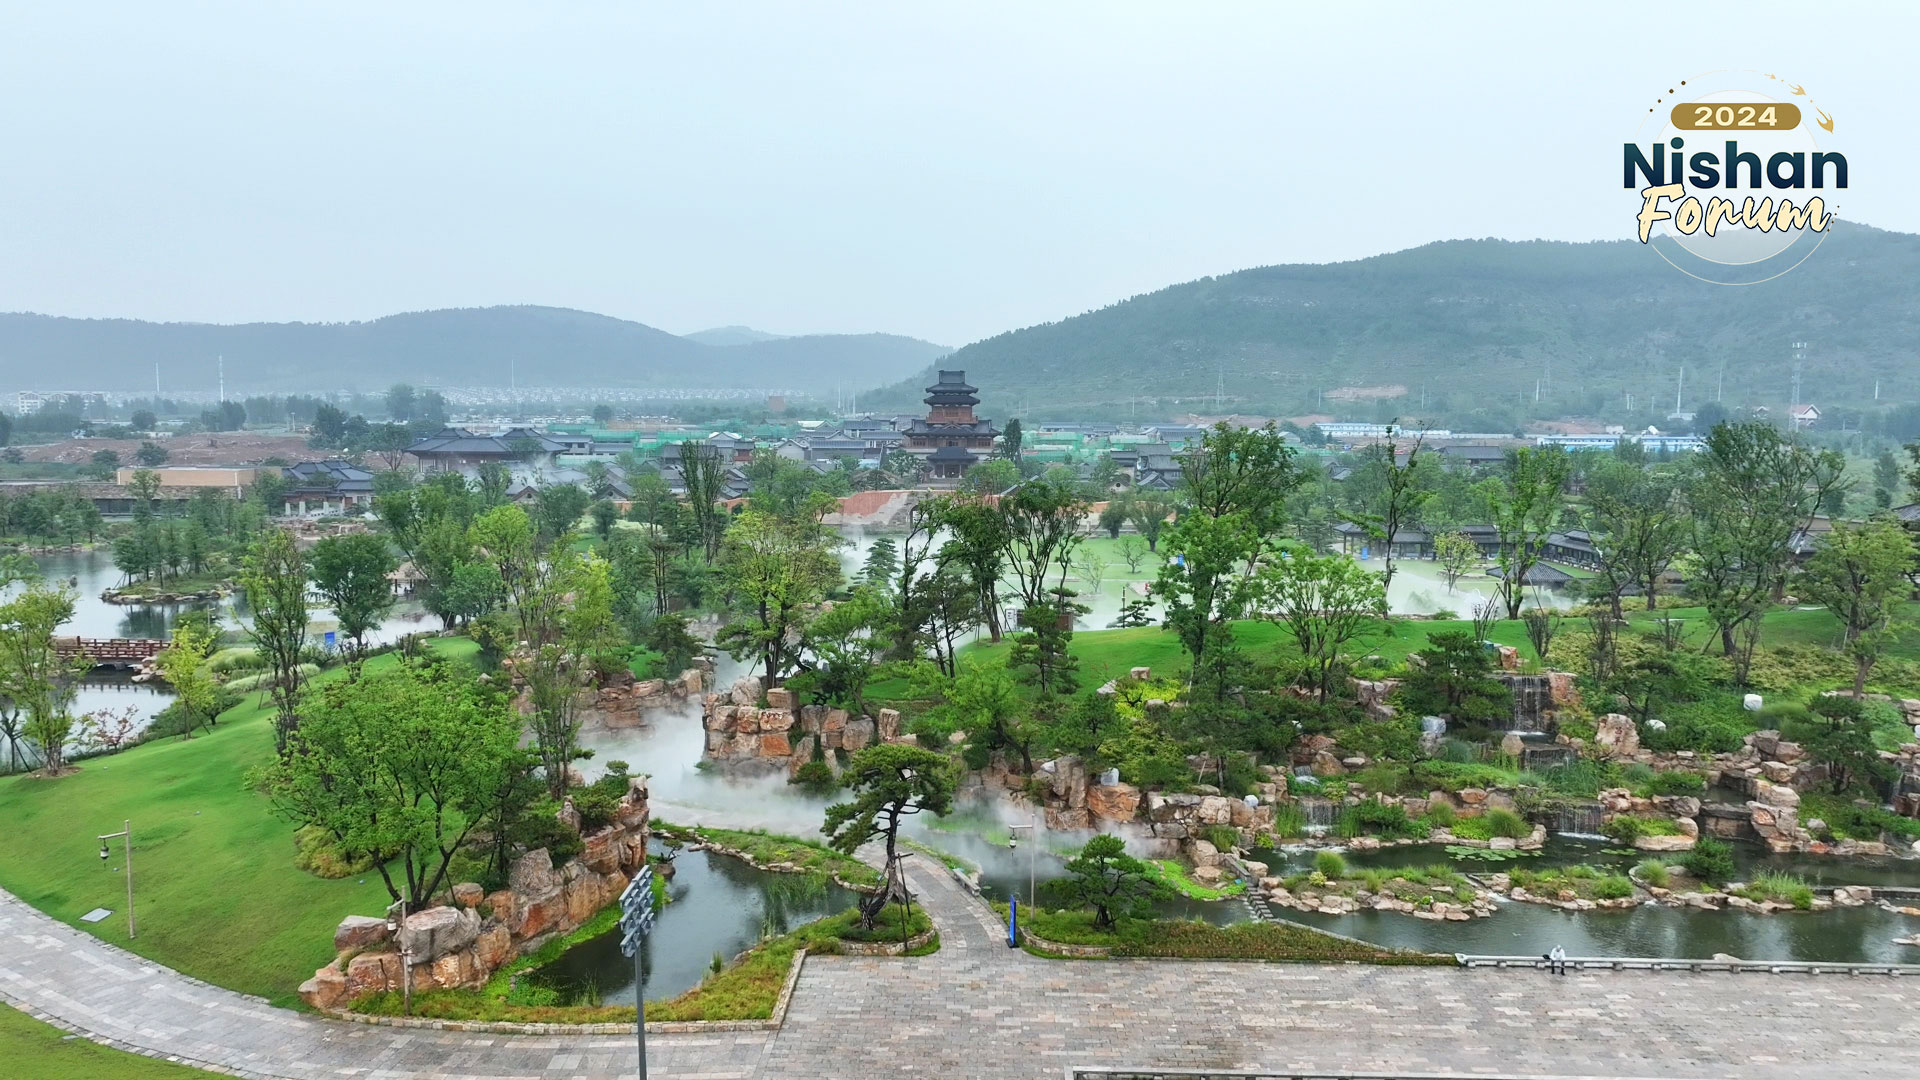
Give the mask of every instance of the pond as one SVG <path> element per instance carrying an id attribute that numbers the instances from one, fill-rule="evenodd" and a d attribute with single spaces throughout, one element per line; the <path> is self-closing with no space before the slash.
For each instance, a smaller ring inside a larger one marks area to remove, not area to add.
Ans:
<path id="1" fill-rule="evenodd" d="M 705 851 L 685 852 L 674 860 L 675 873 L 668 883 L 671 900 L 661 911 L 641 951 L 645 1000 L 668 1000 L 698 985 L 708 973 L 715 954 L 727 961 L 766 937 L 780 935 L 813 920 L 854 907 L 858 895 L 818 876 L 769 873 L 737 859 Z M 579 1003 L 596 999 L 605 1004 L 634 1004 L 635 998 L 633 963 L 620 952 L 620 932 L 615 929 L 570 948 L 556 960 L 525 977 L 559 990 L 563 1001 Z"/>
<path id="2" fill-rule="evenodd" d="M 1627 911 L 1570 912 L 1532 903 L 1504 902 L 1492 917 L 1464 922 L 1431 922 L 1400 914 L 1365 911 L 1336 917 L 1275 908 L 1279 917 L 1385 945 L 1441 952 L 1524 955 L 1543 954 L 1558 944 L 1575 956 L 1709 958 L 1721 952 L 1745 959 L 1920 963 L 1920 949 L 1892 942 L 1920 930 L 1920 920 L 1871 906 L 1810 913 L 1751 914 L 1739 911 L 1708 911 L 1651 904 Z M 1539 856 L 1497 862 L 1451 858 L 1440 846 L 1422 845 L 1344 854 L 1352 867 L 1449 866 L 1464 874 L 1495 873 L 1515 867 L 1536 868 L 1581 864 L 1623 870 L 1650 856 L 1597 841 L 1552 837 Z M 1747 879 L 1766 869 L 1794 873 L 1817 885 L 1920 886 L 1920 860 L 1827 858 L 1808 855 L 1774 855 L 1755 845 L 1733 844 L 1738 875 Z M 1314 851 L 1297 849 L 1253 851 L 1278 876 L 1311 869 Z"/>

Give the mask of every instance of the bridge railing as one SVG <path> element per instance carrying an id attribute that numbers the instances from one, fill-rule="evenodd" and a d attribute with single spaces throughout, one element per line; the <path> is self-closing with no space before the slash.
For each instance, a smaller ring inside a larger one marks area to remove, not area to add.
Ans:
<path id="1" fill-rule="evenodd" d="M 1826 974 L 1920 976 L 1920 965 L 1912 964 L 1722 959 L 1584 957 L 1569 957 L 1564 962 L 1569 971 L 1660 971 L 1789 974 Z M 1481 955 L 1456 953 L 1455 957 L 1461 968 L 1478 968 L 1544 970 L 1549 962 L 1540 955 Z"/>

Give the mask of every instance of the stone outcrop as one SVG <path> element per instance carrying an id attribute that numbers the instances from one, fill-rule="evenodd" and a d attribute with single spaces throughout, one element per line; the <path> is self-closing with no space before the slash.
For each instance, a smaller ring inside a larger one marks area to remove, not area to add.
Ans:
<path id="1" fill-rule="evenodd" d="M 1639 752 L 1640 740 L 1637 725 L 1630 717 L 1616 713 L 1608 713 L 1597 721 L 1593 743 L 1595 752 L 1604 757 L 1631 757 Z"/>
<path id="2" fill-rule="evenodd" d="M 852 716 L 845 710 L 817 705 L 800 706 L 794 692 L 785 688 L 762 689 L 762 680 L 748 675 L 723 692 L 707 694 L 704 707 L 705 759 L 722 768 L 737 772 L 795 772 L 817 754 L 837 771 L 839 752 L 851 753 L 880 742 L 900 740 L 901 717 L 896 709 L 882 709 L 876 717 Z"/>
<path id="3" fill-rule="evenodd" d="M 623 670 L 597 691 L 588 691 L 579 713 L 583 730 L 626 730 L 649 725 L 656 712 L 684 708 L 688 703 L 701 701 L 711 670 L 711 661 L 702 658 L 673 679 L 635 680 Z"/>
<path id="4" fill-rule="evenodd" d="M 633 777 L 610 825 L 583 838 L 583 852 L 557 868 L 544 848 L 526 852 L 510 865 L 507 888 L 487 895 L 477 883 L 454 884 L 441 903 L 407 915 L 393 934 L 385 918 L 356 915 L 344 917 L 334 934 L 337 960 L 317 970 L 299 989 L 302 999 L 318 1010 L 338 1009 L 359 996 L 412 986 L 415 990 L 481 986 L 504 964 L 582 926 L 599 911 L 616 900 L 645 860 L 649 821 L 646 779 Z"/>

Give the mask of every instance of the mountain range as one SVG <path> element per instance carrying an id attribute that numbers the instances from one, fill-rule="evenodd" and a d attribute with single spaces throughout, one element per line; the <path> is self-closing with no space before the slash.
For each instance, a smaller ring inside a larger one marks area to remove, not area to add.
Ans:
<path id="1" fill-rule="evenodd" d="M 1017 409 L 1039 418 L 1138 413 L 1221 412 L 1436 418 L 1493 425 L 1524 416 L 1620 415 L 1631 393 L 1635 410 L 1695 409 L 1705 401 L 1780 407 L 1792 400 L 1793 342 L 1805 342 L 1801 402 L 1857 404 L 1920 400 L 1920 237 L 1841 222 L 1806 262 L 1773 281 L 1741 287 L 1691 279 L 1632 241 L 1579 243 L 1458 240 L 1342 263 L 1267 266 L 1178 284 L 1078 316 L 1006 333 L 964 346 L 935 366 L 962 369 L 981 391 L 983 415 L 1005 417 Z M 860 399 L 875 408 L 912 408 L 928 380 L 926 371 Z"/>
<path id="2" fill-rule="evenodd" d="M 891 381 L 933 362 L 949 348 L 908 337 L 878 333 L 779 337 L 737 326 L 702 332 L 699 338 L 677 336 L 640 323 L 569 309 L 533 305 L 409 312 L 364 322 L 215 324 L 69 318 L 26 313 L 0 314 L 0 388 L 142 390 L 153 387 L 157 363 L 163 392 L 213 389 L 222 360 L 229 390 L 245 393 L 341 389 L 380 390 L 399 380 L 429 386 L 508 386 L 798 390 L 829 394 L 837 384 L 853 388 Z"/>

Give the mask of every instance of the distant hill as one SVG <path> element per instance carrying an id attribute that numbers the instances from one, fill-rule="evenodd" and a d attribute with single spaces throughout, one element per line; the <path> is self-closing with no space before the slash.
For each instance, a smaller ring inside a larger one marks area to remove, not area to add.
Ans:
<path id="1" fill-rule="evenodd" d="M 1807 341 L 1802 398 L 1818 403 L 1872 404 L 1877 379 L 1881 401 L 1920 402 L 1920 237 L 1843 223 L 1804 264 L 1770 283 L 1736 287 L 1702 283 L 1679 272 L 1636 243 L 1449 241 L 1347 263 L 1267 266 L 1179 284 L 1074 317 L 1003 334 L 963 347 L 936 366 L 965 369 L 970 383 L 981 388 L 984 415 L 1003 416 L 1019 405 L 1036 417 L 1093 412 L 1123 416 L 1129 404 L 1161 402 L 1161 412 L 1212 412 L 1217 389 L 1225 411 L 1472 417 L 1491 424 L 1514 416 L 1619 413 L 1630 392 L 1638 409 L 1657 401 L 1661 416 L 1673 406 L 1678 368 L 1685 364 L 1685 409 L 1712 400 L 1723 377 L 1726 405 L 1788 403 L 1791 341 Z M 906 407 L 918 401 L 925 372 L 860 399 L 876 408 Z"/>
<path id="2" fill-rule="evenodd" d="M 787 336 L 760 331 L 743 325 L 731 325 L 707 329 L 683 335 L 687 339 L 708 345 L 721 346 L 729 346 L 781 339 Z"/>
<path id="3" fill-rule="evenodd" d="M 262 323 L 231 325 L 64 318 L 34 314 L 0 314 L 0 388 L 141 390 L 151 388 L 158 361 L 164 389 L 213 388 L 216 357 L 223 357 L 229 391 L 377 390 L 400 381 L 437 385 L 556 386 L 785 389 L 830 392 L 836 384 L 859 386 L 895 380 L 950 351 L 944 347 L 894 334 L 817 335 L 725 344 L 703 343 L 630 321 L 569 309 L 530 305 L 405 313 L 361 323 Z"/>

